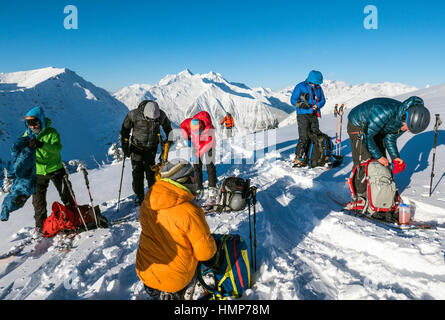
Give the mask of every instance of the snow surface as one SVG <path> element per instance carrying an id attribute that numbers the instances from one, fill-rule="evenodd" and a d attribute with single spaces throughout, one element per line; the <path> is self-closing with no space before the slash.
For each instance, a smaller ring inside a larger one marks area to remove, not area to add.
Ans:
<path id="1" fill-rule="evenodd" d="M 405 134 L 398 141 L 401 156 L 407 163 L 407 169 L 395 177 L 403 199 L 412 206 L 414 219 L 438 224 L 436 229 L 401 231 L 385 228 L 371 222 L 343 214 L 338 206 L 327 194 L 332 194 L 341 201 L 348 199 L 348 192 L 345 181 L 352 169 L 350 148 L 345 124 L 343 128 L 343 141 L 341 151 L 345 158 L 341 168 L 326 171 L 321 168 L 311 169 L 292 169 L 290 165 L 297 141 L 297 126 L 293 125 L 254 134 L 239 135 L 230 140 L 218 140 L 217 171 L 220 183 L 224 178 L 234 175 L 251 179 L 252 184 L 257 186 L 257 259 L 258 267 L 253 288 L 247 291 L 242 299 L 445 299 L 445 185 L 443 179 L 445 172 L 445 130 L 440 130 L 439 135 L 432 197 L 428 197 L 433 141 L 433 122 L 427 131 L 417 135 Z M 62 253 L 55 249 L 55 238 L 26 247 L 23 252 L 12 258 L 0 261 L 0 299 L 146 299 L 147 297 L 135 272 L 135 261 L 140 231 L 140 224 L 134 220 L 105 229 L 93 230 L 77 235 L 71 252 Z M 128 160 L 125 167 L 120 212 L 116 213 L 118 192 L 122 163 L 103 165 L 88 172 L 94 203 L 99 204 L 103 214 L 111 221 L 129 215 L 136 218 L 139 211 L 132 206 L 131 167 Z M 34 225 L 32 204 L 29 200 L 23 209 L 12 213 L 9 221 L 0 223 L 0 253 L 7 252 L 29 234 Z M 249 236 L 248 212 L 245 211 L 208 215 L 207 220 L 213 233 L 240 233 L 248 242 Z M 417 94 L 424 98 L 433 114 L 442 112 L 445 90 L 444 85 L 421 90 Z M 79 203 L 86 204 L 90 201 L 81 173 L 73 173 L 70 177 Z M 321 130 L 335 137 L 335 117 L 328 113 L 321 120 Z M 170 160 L 177 157 L 187 158 L 188 149 L 177 146 L 169 155 Z M 59 199 L 54 186 L 50 185 L 47 198 L 48 206 Z"/>

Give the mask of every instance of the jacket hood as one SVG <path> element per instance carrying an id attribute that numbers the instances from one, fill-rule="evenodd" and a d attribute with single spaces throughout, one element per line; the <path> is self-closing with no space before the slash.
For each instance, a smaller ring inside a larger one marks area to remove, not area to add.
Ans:
<path id="1" fill-rule="evenodd" d="M 209 113 L 205 111 L 202 111 L 194 116 L 193 119 L 197 119 L 203 122 L 204 124 L 204 129 L 209 129 L 214 128 L 212 122 L 211 117 Z"/>
<path id="2" fill-rule="evenodd" d="M 323 82 L 323 77 L 321 72 L 314 70 L 312 70 L 309 74 L 306 80 L 306 82 L 311 83 L 313 83 L 317 85 L 321 85 Z"/>
<path id="3" fill-rule="evenodd" d="M 45 128 L 51 124 L 51 121 L 47 118 L 45 116 L 43 109 L 39 107 L 36 107 L 32 109 L 25 115 L 25 118 L 30 116 L 35 117 L 41 121 L 42 127 L 40 132 L 42 132 Z M 29 127 L 25 120 L 25 125 L 28 135 L 32 137 L 32 136 L 36 136 Z"/>
<path id="4" fill-rule="evenodd" d="M 185 202 L 192 201 L 195 197 L 192 193 L 180 187 L 182 185 L 176 184 L 176 185 L 171 182 L 163 180 L 158 180 L 152 187 L 144 202 L 152 210 L 156 211 L 164 209 L 168 209 L 179 205 Z"/>

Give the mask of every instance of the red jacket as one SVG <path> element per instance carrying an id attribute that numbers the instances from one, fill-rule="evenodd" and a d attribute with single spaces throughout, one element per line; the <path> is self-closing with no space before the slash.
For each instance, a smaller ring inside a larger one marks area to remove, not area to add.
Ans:
<path id="1" fill-rule="evenodd" d="M 194 116 L 193 118 L 189 118 L 183 121 L 180 126 L 182 134 L 184 139 L 189 139 L 193 142 L 194 147 L 197 151 L 196 155 L 199 157 L 204 154 L 212 148 L 216 147 L 215 134 L 215 129 L 212 123 L 211 118 L 208 112 L 202 111 Z M 190 128 L 190 123 L 193 119 L 197 119 L 202 122 L 202 126 L 199 132 L 192 132 Z"/>
<path id="2" fill-rule="evenodd" d="M 231 116 L 226 115 L 223 119 L 221 123 L 221 125 L 225 123 L 227 129 L 228 128 L 232 128 L 234 125 L 234 120 L 232 116 L 230 115 Z"/>

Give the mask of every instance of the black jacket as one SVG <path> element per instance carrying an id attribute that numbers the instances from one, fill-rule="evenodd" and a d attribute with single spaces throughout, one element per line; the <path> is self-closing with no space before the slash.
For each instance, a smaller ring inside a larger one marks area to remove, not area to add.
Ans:
<path id="1" fill-rule="evenodd" d="M 129 138 L 131 130 L 133 130 L 132 138 L 130 142 L 134 146 L 145 149 L 152 149 L 157 148 L 158 144 L 160 141 L 160 128 L 161 126 L 168 140 L 169 135 L 172 130 L 171 124 L 164 111 L 160 110 L 160 117 L 155 120 L 150 120 L 145 118 L 143 113 L 145 105 L 145 103 L 141 103 L 138 108 L 130 111 L 124 120 L 121 131 L 121 145 L 124 145 Z"/>

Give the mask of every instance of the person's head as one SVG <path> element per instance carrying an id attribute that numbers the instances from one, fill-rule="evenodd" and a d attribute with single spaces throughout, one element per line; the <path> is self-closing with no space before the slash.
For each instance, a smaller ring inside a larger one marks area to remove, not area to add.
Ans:
<path id="1" fill-rule="evenodd" d="M 159 106 L 157 102 L 151 100 L 147 100 L 145 104 L 143 113 L 145 118 L 149 120 L 155 120 L 159 118 L 160 116 L 160 110 Z"/>
<path id="2" fill-rule="evenodd" d="M 169 179 L 174 181 L 184 186 L 189 189 L 192 193 L 196 193 L 197 189 L 196 181 L 195 176 L 195 172 L 193 166 L 187 161 L 183 159 L 175 159 L 166 163 L 162 168 L 160 174 L 162 179 Z"/>
<path id="3" fill-rule="evenodd" d="M 407 101 L 403 102 L 408 106 L 405 113 L 402 118 L 403 125 L 401 129 L 403 131 L 408 131 L 414 134 L 422 132 L 427 128 L 430 122 L 430 114 L 429 110 L 425 107 L 421 98 L 415 97 L 410 97 Z"/>
<path id="4" fill-rule="evenodd" d="M 39 107 L 36 107 L 32 109 L 25 115 L 25 125 L 31 132 L 28 131 L 28 133 L 32 133 L 36 135 L 37 135 L 42 131 L 45 126 L 45 118 L 43 110 Z"/>
<path id="5" fill-rule="evenodd" d="M 309 74 L 306 81 L 313 87 L 321 85 L 323 82 L 323 76 L 321 72 L 315 70 L 311 70 Z"/>
<path id="6" fill-rule="evenodd" d="M 199 119 L 193 118 L 190 123 L 190 130 L 193 132 L 199 132 L 203 124 L 202 123 Z"/>

